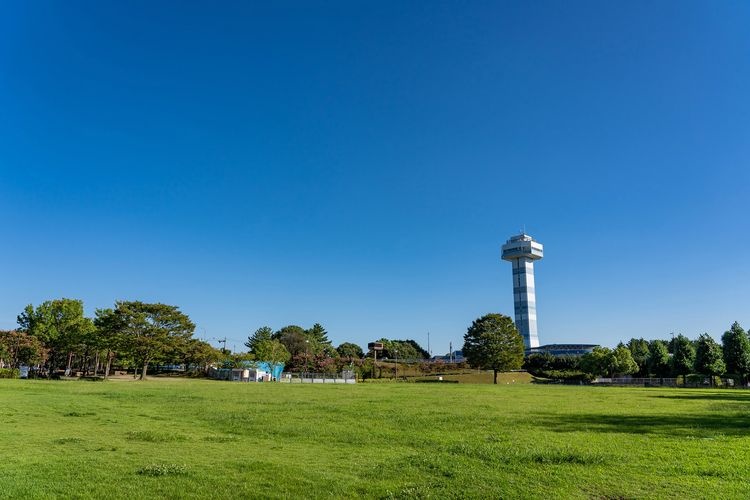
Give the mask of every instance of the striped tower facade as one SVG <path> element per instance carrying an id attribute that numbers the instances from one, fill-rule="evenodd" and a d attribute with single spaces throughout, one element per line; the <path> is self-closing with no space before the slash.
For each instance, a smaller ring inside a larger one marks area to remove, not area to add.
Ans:
<path id="1" fill-rule="evenodd" d="M 531 236 L 523 234 L 511 237 L 502 248 L 502 259 L 512 262 L 515 321 L 516 326 L 523 338 L 525 347 L 528 350 L 539 346 L 537 323 L 534 274 L 534 261 L 543 258 L 543 245 L 533 240 Z"/>

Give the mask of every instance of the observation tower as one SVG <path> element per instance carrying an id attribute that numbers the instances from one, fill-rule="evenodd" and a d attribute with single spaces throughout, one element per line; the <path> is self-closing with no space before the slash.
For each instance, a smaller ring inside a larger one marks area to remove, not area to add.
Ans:
<path id="1" fill-rule="evenodd" d="M 522 232 L 519 236 L 512 236 L 502 247 L 502 259 L 512 263 L 513 290 L 514 298 L 515 324 L 523 338 L 525 349 L 528 350 L 539 347 L 537 325 L 534 273 L 534 261 L 543 259 L 543 245 L 536 241 L 530 236 Z"/>

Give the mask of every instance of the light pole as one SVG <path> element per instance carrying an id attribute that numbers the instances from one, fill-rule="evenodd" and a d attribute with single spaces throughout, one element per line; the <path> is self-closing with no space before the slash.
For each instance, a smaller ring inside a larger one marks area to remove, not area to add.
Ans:
<path id="1" fill-rule="evenodd" d="M 305 355 L 306 364 L 305 365 L 305 373 L 306 377 L 308 375 L 309 365 L 309 340 L 306 339 L 305 342 L 306 346 Z"/>
<path id="2" fill-rule="evenodd" d="M 394 349 L 395 359 L 395 378 L 397 381 L 398 375 L 398 350 L 396 349 Z"/>

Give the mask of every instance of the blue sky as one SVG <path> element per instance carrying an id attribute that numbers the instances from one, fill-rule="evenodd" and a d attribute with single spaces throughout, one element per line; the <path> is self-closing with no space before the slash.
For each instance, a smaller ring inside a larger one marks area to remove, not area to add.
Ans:
<path id="1" fill-rule="evenodd" d="M 721 334 L 735 319 L 750 327 L 750 196 L 750 4 L 743 2 L 325 2 L 18 2 L 0 5 L 0 191 L 0 328 L 11 328 L 24 305 L 60 297 L 82 298 L 89 313 L 122 298 L 178 304 L 196 323 L 199 338 L 222 338 L 237 349 L 258 326 L 323 323 L 334 342 L 412 337 L 440 354 L 459 344 L 470 321 L 489 311 L 512 315 L 511 265 L 498 259 L 500 244 L 523 227 L 545 245 L 545 258 L 536 267 L 540 342 L 590 342 L 611 345 L 629 337 L 668 338 L 670 332 Z"/>

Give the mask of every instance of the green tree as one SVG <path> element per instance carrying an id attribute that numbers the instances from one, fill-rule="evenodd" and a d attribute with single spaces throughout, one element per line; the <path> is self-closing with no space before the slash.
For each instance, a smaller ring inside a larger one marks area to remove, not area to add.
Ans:
<path id="1" fill-rule="evenodd" d="M 303 355 L 307 356 L 315 354 L 317 346 L 308 339 L 306 332 L 302 327 L 295 325 L 289 325 L 282 328 L 273 335 L 273 339 L 280 341 L 286 348 L 292 356 Z"/>
<path id="2" fill-rule="evenodd" d="M 681 375 L 684 376 L 693 372 L 695 363 L 695 348 L 693 344 L 688 338 L 681 334 L 680 334 L 672 340 L 671 343 L 673 347 L 673 355 L 671 359 L 672 373 L 677 376 Z"/>
<path id="3" fill-rule="evenodd" d="M 620 344 L 612 351 L 610 359 L 609 372 L 612 377 L 617 374 L 626 375 L 635 373 L 639 370 L 639 366 L 633 359 L 631 351 L 627 346 Z"/>
<path id="4" fill-rule="evenodd" d="M 408 341 L 398 340 L 393 340 L 385 338 L 382 338 L 376 341 L 383 344 L 383 350 L 378 353 L 378 359 L 402 359 L 400 360 L 409 359 L 416 359 L 420 357 L 417 350 Z"/>
<path id="5" fill-rule="evenodd" d="M 660 340 L 652 340 L 649 344 L 649 354 L 647 360 L 648 372 L 658 377 L 665 377 L 669 375 L 670 371 L 670 359 L 666 343 Z"/>
<path id="6" fill-rule="evenodd" d="M 582 371 L 594 377 L 598 377 L 610 374 L 610 369 L 612 362 L 612 350 L 605 347 L 598 346 L 593 348 L 592 352 L 584 354 L 581 358 L 579 366 Z"/>
<path id="7" fill-rule="evenodd" d="M 212 346 L 207 342 L 194 338 L 188 340 L 182 355 L 181 362 L 186 365 L 186 370 L 196 369 L 204 373 L 208 372 L 211 363 L 217 362 L 222 359 L 223 353 L 218 349 Z"/>
<path id="8" fill-rule="evenodd" d="M 310 329 L 306 330 L 306 337 L 313 342 L 314 342 L 319 346 L 331 345 L 331 343 L 327 336 L 327 332 L 324 327 L 320 324 L 316 322 Z"/>
<path id="9" fill-rule="evenodd" d="M 713 376 L 721 375 L 727 370 L 723 358 L 722 348 L 707 332 L 699 336 L 697 343 L 695 361 L 695 369 L 698 373 L 711 376 L 711 383 L 713 386 Z"/>
<path id="10" fill-rule="evenodd" d="M 259 327 L 251 336 L 249 336 L 247 341 L 244 345 L 252 352 L 254 353 L 257 346 L 260 342 L 267 340 L 271 340 L 273 336 L 273 329 L 267 326 Z"/>
<path id="11" fill-rule="evenodd" d="M 0 331 L 0 357 L 9 365 L 11 369 L 17 369 L 21 364 L 28 365 L 33 365 L 43 361 L 45 354 L 45 350 L 38 338 L 31 336 L 24 332 L 12 330 L 8 331 Z"/>
<path id="12" fill-rule="evenodd" d="M 106 351 L 106 358 L 104 374 L 105 380 L 109 377 L 111 366 L 117 352 L 121 350 L 122 342 L 121 334 L 124 326 L 121 322 L 122 318 L 111 308 L 95 310 L 94 326 L 95 326 L 100 348 Z"/>
<path id="13" fill-rule="evenodd" d="M 291 354 L 281 342 L 277 340 L 264 340 L 259 343 L 256 348 L 256 359 L 259 361 L 268 362 L 271 366 L 272 370 L 275 365 L 288 363 L 291 358 Z"/>
<path id="14" fill-rule="evenodd" d="M 738 322 L 734 322 L 731 326 L 729 330 L 724 333 L 722 337 L 722 345 L 723 357 L 726 367 L 727 372 L 738 376 L 745 382 L 750 371 L 750 340 L 747 334 Z"/>
<path id="15" fill-rule="evenodd" d="M 493 313 L 481 317 L 474 321 L 464 336 L 463 354 L 472 366 L 487 369 L 492 369 L 494 376 L 493 380 L 496 385 L 498 371 L 504 371 L 520 369 L 522 365 L 524 356 L 524 347 L 522 338 L 510 317 Z"/>
<path id="16" fill-rule="evenodd" d="M 120 335 L 123 349 L 130 354 L 137 365 L 142 367 L 140 375 L 141 380 L 145 379 L 149 363 L 160 360 L 165 354 L 177 344 L 191 338 L 195 327 L 187 315 L 179 311 L 178 307 L 159 303 L 151 304 L 138 301 L 124 302 L 116 302 L 115 311 L 117 315 L 121 330 Z"/>
<path id="17" fill-rule="evenodd" d="M 365 355 L 362 349 L 359 345 L 349 342 L 345 342 L 337 347 L 337 351 L 342 358 L 353 358 L 360 359 Z"/>
<path id="18" fill-rule="evenodd" d="M 534 376 L 540 376 L 544 372 L 551 369 L 556 357 L 551 354 L 545 352 L 543 353 L 537 353 L 527 356 L 524 360 L 523 368 Z"/>
<path id="19" fill-rule="evenodd" d="M 93 330 L 93 322 L 84 316 L 83 307 L 83 302 L 79 300 L 63 298 L 44 302 L 35 308 L 30 303 L 18 317 L 19 330 L 37 338 L 48 351 L 47 362 L 48 372 L 51 376 L 67 359 L 67 367 L 70 368 L 74 349 L 80 344 L 81 340 Z"/>
<path id="20" fill-rule="evenodd" d="M 627 346 L 631 353 L 633 359 L 638 366 L 637 375 L 642 376 L 648 376 L 649 369 L 648 368 L 649 342 L 642 338 L 632 338 L 628 341 Z"/>
<path id="21" fill-rule="evenodd" d="M 416 353 L 415 359 L 426 359 L 431 358 L 429 354 L 418 342 L 412 339 L 408 339 L 402 342 L 409 345 L 413 348 Z"/>

